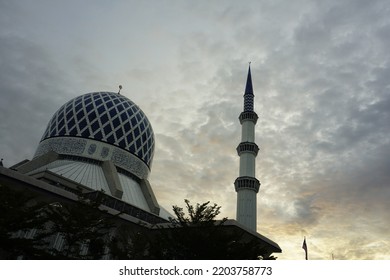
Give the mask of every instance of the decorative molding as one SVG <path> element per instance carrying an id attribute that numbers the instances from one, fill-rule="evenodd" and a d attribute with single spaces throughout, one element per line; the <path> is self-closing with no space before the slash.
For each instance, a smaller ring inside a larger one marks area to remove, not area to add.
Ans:
<path id="1" fill-rule="evenodd" d="M 88 154 L 92 155 L 93 154 L 95 153 L 96 149 L 96 144 L 90 144 L 88 150 Z"/>
<path id="2" fill-rule="evenodd" d="M 102 161 L 110 160 L 117 166 L 129 172 L 140 179 L 147 179 L 149 175 L 150 170 L 146 163 L 136 156 L 125 150 L 114 146 L 110 144 L 105 143 L 90 139 L 86 139 L 74 137 L 56 137 L 43 140 L 39 145 L 34 157 L 36 158 L 49 152 L 53 151 L 61 155 L 66 155 L 77 156 Z M 96 152 L 91 153 L 93 147 L 96 146 Z"/>
<path id="3" fill-rule="evenodd" d="M 258 119 L 258 115 L 253 111 L 245 111 L 241 113 L 239 117 L 240 123 L 241 124 L 245 121 L 251 121 L 255 123 L 253 124 L 256 124 Z"/>
<path id="4" fill-rule="evenodd" d="M 112 154 L 111 159 L 113 163 L 119 167 L 124 169 L 130 172 L 135 175 L 141 179 L 147 179 L 150 171 L 149 169 L 144 162 L 130 153 L 125 152 L 122 150 L 118 148 L 114 148 Z"/>
<path id="5" fill-rule="evenodd" d="M 63 154 L 82 155 L 86 147 L 87 143 L 86 139 L 79 138 L 63 137 L 58 138 L 54 138 L 49 141 L 44 141 L 40 143 L 34 156 L 34 158 L 38 157 L 50 151 L 53 151 L 59 154 Z"/>
<path id="6" fill-rule="evenodd" d="M 260 185 L 260 181 L 255 178 L 247 176 L 243 176 L 237 178 L 234 183 L 236 192 L 242 189 L 247 189 L 255 191 L 257 193 L 259 190 L 261 183 Z"/>
<path id="7" fill-rule="evenodd" d="M 253 154 L 256 156 L 257 156 L 259 149 L 258 145 L 256 143 L 250 142 L 241 142 L 236 149 L 239 156 L 243 153 L 246 152 L 248 152 Z"/>
<path id="8" fill-rule="evenodd" d="M 104 146 L 101 150 L 100 156 L 104 159 L 107 158 L 107 157 L 109 153 L 109 148 L 105 147 Z"/>

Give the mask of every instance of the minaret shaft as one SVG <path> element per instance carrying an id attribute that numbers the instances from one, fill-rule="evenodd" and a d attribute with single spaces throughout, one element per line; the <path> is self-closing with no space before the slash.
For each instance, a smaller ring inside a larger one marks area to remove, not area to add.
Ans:
<path id="1" fill-rule="evenodd" d="M 242 125 L 241 142 L 255 142 L 255 124 L 251 121 L 244 121 Z"/>
<path id="2" fill-rule="evenodd" d="M 239 176 L 242 177 L 244 176 L 255 177 L 255 159 L 252 154 L 247 153 L 243 153 L 240 157 L 240 163 Z"/>
<path id="3" fill-rule="evenodd" d="M 249 67 L 247 80 L 244 97 L 244 110 L 240 115 L 239 119 L 242 126 L 241 141 L 237 148 L 238 155 L 240 156 L 240 163 L 239 176 L 234 183 L 237 194 L 237 221 L 251 230 L 256 231 L 257 225 L 257 193 L 261 183 L 255 178 L 255 161 L 259 149 L 255 142 L 255 127 L 258 117 L 254 110 L 254 99 L 251 75 L 250 67 Z"/>

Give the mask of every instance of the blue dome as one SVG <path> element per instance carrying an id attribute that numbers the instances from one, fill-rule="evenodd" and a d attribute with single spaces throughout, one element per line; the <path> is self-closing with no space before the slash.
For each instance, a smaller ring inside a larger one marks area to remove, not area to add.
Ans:
<path id="1" fill-rule="evenodd" d="M 40 142 L 50 138 L 61 137 L 77 137 L 96 140 L 110 144 L 123 149 L 138 157 L 150 167 L 153 158 L 154 150 L 154 134 L 151 125 L 146 116 L 138 106 L 126 97 L 117 93 L 107 92 L 93 92 L 77 97 L 64 104 L 54 115 L 50 121 Z"/>

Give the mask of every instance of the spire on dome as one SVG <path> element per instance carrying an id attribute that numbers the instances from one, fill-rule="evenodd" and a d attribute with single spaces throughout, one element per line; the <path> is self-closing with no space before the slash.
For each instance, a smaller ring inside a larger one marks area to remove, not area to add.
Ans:
<path id="1" fill-rule="evenodd" d="M 250 66 L 251 62 L 249 62 L 249 66 L 247 79 L 245 91 L 245 95 L 248 94 L 252 94 L 253 96 L 253 89 L 251 75 L 251 71 Z"/>

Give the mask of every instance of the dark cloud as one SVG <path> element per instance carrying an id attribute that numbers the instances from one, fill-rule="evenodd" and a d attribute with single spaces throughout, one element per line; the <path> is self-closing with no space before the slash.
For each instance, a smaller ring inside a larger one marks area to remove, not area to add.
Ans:
<path id="1" fill-rule="evenodd" d="M 16 163 L 23 157 L 32 157 L 35 148 L 38 143 L 47 123 L 51 116 L 58 108 L 58 104 L 64 103 L 66 99 L 65 83 L 63 74 L 45 51 L 37 45 L 25 39 L 15 36 L 1 36 L 2 44 L 0 48 L 1 59 L 0 68 L 0 86 L 1 102 L 0 106 L 1 132 L 1 145 L 2 155 L 5 159 L 5 164 L 10 165 Z M 16 137 L 21 134 L 27 137 Z"/>

